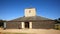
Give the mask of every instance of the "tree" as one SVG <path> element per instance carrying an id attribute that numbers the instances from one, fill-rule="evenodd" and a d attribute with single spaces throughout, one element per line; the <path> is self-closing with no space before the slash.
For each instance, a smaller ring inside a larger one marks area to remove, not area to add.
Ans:
<path id="1" fill-rule="evenodd" d="M 60 18 L 57 19 L 60 20 Z"/>
<path id="2" fill-rule="evenodd" d="M 60 23 L 60 18 L 56 19 L 55 20 L 56 23 Z"/>
<path id="3" fill-rule="evenodd" d="M 3 27 L 5 21 L 4 20 L 0 20 L 0 27 Z"/>

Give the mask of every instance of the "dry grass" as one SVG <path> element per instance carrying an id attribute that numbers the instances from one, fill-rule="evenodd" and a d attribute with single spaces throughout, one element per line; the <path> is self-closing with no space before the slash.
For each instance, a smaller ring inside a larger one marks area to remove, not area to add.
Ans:
<path id="1" fill-rule="evenodd" d="M 26 33 L 16 33 L 4 32 L 2 33 L 1 31 L 0 34 L 28 34 Z"/>
<path id="2" fill-rule="evenodd" d="M 4 34 L 60 34 L 60 30 L 50 29 L 8 29 L 4 30 L 0 30 L 0 32 L 2 32 Z"/>
<path id="3" fill-rule="evenodd" d="M 0 34 L 36 34 L 34 33 L 17 33 L 5 32 L 0 32 Z"/>
<path id="4" fill-rule="evenodd" d="M 33 33 L 17 33 L 5 32 L 0 32 L 0 34 L 35 34 Z"/>

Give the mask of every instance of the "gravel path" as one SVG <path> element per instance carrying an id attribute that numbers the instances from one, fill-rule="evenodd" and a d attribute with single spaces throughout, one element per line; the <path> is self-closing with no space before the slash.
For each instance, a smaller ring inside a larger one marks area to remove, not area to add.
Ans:
<path id="1" fill-rule="evenodd" d="M 48 29 L 5 29 L 7 30 L 0 29 L 0 32 L 6 32 L 17 33 L 29 33 L 40 34 L 60 34 L 60 30 Z"/>

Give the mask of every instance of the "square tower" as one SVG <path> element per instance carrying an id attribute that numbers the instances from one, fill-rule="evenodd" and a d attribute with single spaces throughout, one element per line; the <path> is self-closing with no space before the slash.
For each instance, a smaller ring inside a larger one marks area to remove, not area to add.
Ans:
<path id="1" fill-rule="evenodd" d="M 35 8 L 26 8 L 25 11 L 25 17 L 29 17 L 36 16 L 36 12 Z"/>

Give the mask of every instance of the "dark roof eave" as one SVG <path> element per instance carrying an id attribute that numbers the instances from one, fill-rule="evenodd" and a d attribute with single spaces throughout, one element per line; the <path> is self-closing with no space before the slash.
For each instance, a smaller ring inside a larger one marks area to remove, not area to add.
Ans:
<path id="1" fill-rule="evenodd" d="M 8 22 L 34 22 L 45 21 L 55 21 L 53 20 L 28 20 L 26 21 L 5 21 Z"/>

